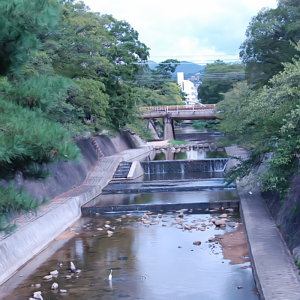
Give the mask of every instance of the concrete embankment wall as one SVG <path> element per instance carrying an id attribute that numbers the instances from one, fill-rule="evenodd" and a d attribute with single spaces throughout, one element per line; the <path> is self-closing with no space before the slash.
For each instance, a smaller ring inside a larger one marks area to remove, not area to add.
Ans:
<path id="1" fill-rule="evenodd" d="M 280 198 L 280 194 L 268 192 L 262 194 L 279 230 L 289 249 L 295 258 L 297 258 L 300 262 L 300 176 L 298 175 L 291 178 L 290 191 L 289 196 L 284 198 Z"/>
<path id="2" fill-rule="evenodd" d="M 131 135 L 128 131 L 120 132 L 116 137 L 102 136 L 101 135 L 83 139 L 76 142 L 81 151 L 81 159 L 77 162 L 71 162 L 57 161 L 47 166 L 50 175 L 45 179 L 32 180 L 24 179 L 20 173 L 16 175 L 16 183 L 17 187 L 22 187 L 31 195 L 35 198 L 42 200 L 44 198 L 51 199 L 63 193 L 81 185 L 92 168 L 96 163 L 99 157 L 108 156 L 115 154 L 128 149 L 133 149 L 137 148 L 137 145 L 142 145 L 143 141 L 137 136 Z"/>
<path id="3" fill-rule="evenodd" d="M 237 187 L 240 199 L 240 212 L 243 219 L 244 227 L 247 234 L 247 238 L 253 273 L 260 296 L 261 300 L 300 300 L 300 277 L 297 269 L 295 265 L 291 254 L 278 229 L 262 196 L 257 187 L 253 187 L 247 186 L 247 177 L 240 182 L 237 182 Z M 244 149 L 236 147 L 229 147 L 225 149 L 229 156 L 238 156 L 245 160 L 247 153 Z M 231 160 L 228 165 L 228 168 L 232 167 L 237 164 L 237 160 Z"/>
<path id="4" fill-rule="evenodd" d="M 114 153 L 114 155 L 102 157 L 98 161 L 94 155 L 92 159 L 88 158 L 92 150 L 87 140 L 82 143 L 83 155 L 86 159 L 82 164 L 77 164 L 76 170 L 80 173 L 80 169 L 87 174 L 82 185 L 79 181 L 78 186 L 54 198 L 40 207 L 36 213 L 30 213 L 21 216 L 15 220 L 17 227 L 16 231 L 7 236 L 0 235 L 0 285 L 14 274 L 20 267 L 39 253 L 52 241 L 81 217 L 81 206 L 94 198 L 100 194 L 102 190 L 112 178 L 120 162 L 138 159 L 146 155 L 152 150 L 152 146 L 142 145 L 141 147 L 132 149 L 131 147 L 136 147 L 134 140 L 127 136 L 120 136 L 114 140 L 104 137 L 98 137 L 99 144 L 98 153 L 100 150 L 105 154 Z M 56 184 L 60 187 L 53 186 L 54 195 L 69 188 L 59 183 L 61 177 L 66 178 L 64 182 L 71 181 L 72 188 L 74 183 L 72 167 L 59 167 L 57 171 L 53 166 L 53 172 L 52 184 Z M 39 181 L 34 188 L 26 182 L 21 182 L 22 186 L 34 195 L 39 194 L 39 188 L 43 186 Z M 40 191 L 43 195 L 49 196 L 46 188 Z M 128 137 L 131 146 L 128 146 Z M 88 166 L 92 166 L 90 170 L 88 170 Z M 45 183 L 45 187 L 51 183 Z M 62 174 L 64 170 L 67 174 Z M 75 176 L 78 181 L 80 179 Z M 92 167 L 94 161 L 96 162 Z M 57 178 L 55 174 L 59 175 Z"/>

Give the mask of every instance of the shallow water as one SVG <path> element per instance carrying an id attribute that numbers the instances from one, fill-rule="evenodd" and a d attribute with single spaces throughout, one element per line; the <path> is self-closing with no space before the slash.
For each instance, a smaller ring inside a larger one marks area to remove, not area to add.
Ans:
<path id="1" fill-rule="evenodd" d="M 174 203 L 188 203 L 211 202 L 217 202 L 227 200 L 238 200 L 238 195 L 236 190 L 222 190 L 202 191 L 194 192 L 196 191 L 176 192 L 160 192 L 156 193 L 130 194 L 114 194 L 100 195 L 93 200 L 93 203 L 99 203 L 92 206 L 124 205 L 131 204 L 151 204 Z"/>
<path id="2" fill-rule="evenodd" d="M 42 290 L 44 299 L 124 299 L 167 300 L 172 299 L 239 300 L 243 299 L 252 300 L 258 300 L 256 293 L 251 268 L 242 268 L 250 265 L 247 258 L 243 264 L 232 265 L 229 260 L 223 259 L 220 244 L 206 242 L 210 236 L 235 230 L 228 227 L 224 230 L 215 230 L 213 226 L 204 231 L 189 230 L 184 231 L 171 223 L 175 221 L 173 214 L 164 215 L 159 224 L 147 227 L 140 222 L 141 213 L 123 218 L 121 222 L 115 220 L 121 215 L 109 214 L 89 218 L 83 218 L 69 231 L 79 233 L 68 241 L 62 240 L 55 242 L 35 260 L 0 288 L 1 299 L 19 300 L 28 299 L 34 291 Z M 184 221 L 189 224 L 206 223 L 210 215 L 186 215 Z M 76 267 L 83 271 L 69 279 L 64 278 L 68 274 L 68 264 L 72 260 Z M 109 238 L 105 230 L 96 230 L 103 227 L 106 221 L 111 221 L 111 226 L 116 226 L 114 235 Z M 49 272 L 56 269 L 60 270 L 58 277 L 51 281 L 45 282 L 41 279 Z M 58 282 L 59 288 L 68 290 L 68 294 L 62 295 L 49 289 L 53 282 Z M 111 268 L 113 276 L 112 281 L 107 280 Z M 193 245 L 193 241 L 202 241 L 200 246 Z M 30 286 L 38 283 L 42 285 L 39 289 Z M 91 224 L 83 230 L 82 224 Z M 59 267 L 60 262 L 65 265 Z"/>

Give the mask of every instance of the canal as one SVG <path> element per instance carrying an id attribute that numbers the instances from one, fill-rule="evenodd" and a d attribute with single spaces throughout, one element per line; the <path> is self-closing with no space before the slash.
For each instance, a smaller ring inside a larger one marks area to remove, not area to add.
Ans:
<path id="1" fill-rule="evenodd" d="M 0 287 L 0 298 L 14 300 L 28 299 L 37 291 L 41 291 L 43 299 L 154 299 L 190 299 L 221 300 L 259 299 L 253 278 L 244 229 L 238 211 L 237 204 L 238 196 L 234 185 L 226 187 L 223 179 L 224 173 L 218 166 L 215 170 L 196 172 L 186 172 L 180 167 L 181 173 L 160 171 L 147 173 L 150 169 L 145 167 L 145 175 L 130 182 L 114 181 L 104 189 L 102 194 L 84 207 L 82 218 L 64 233 L 57 237 L 55 241 L 14 276 Z M 186 153 L 186 158 L 180 157 L 174 160 L 212 160 L 220 158 L 218 152 L 204 151 L 196 147 L 190 157 L 187 150 L 180 153 Z M 71 260 L 81 272 L 75 273 L 68 273 Z M 56 269 L 58 274 L 48 281 L 42 278 Z M 156 162 L 164 161 L 163 152 L 156 150 Z M 58 284 L 58 289 L 50 290 L 54 282 Z M 182 139 L 185 129 L 190 135 L 189 128 L 181 129 Z M 107 279 L 112 269 L 112 280 Z M 67 290 L 62 294 L 60 290 Z"/>

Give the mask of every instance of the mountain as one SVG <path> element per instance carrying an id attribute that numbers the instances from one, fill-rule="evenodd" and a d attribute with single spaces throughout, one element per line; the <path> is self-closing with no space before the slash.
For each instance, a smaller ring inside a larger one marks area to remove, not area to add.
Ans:
<path id="1" fill-rule="evenodd" d="M 205 69 L 205 65 L 199 65 L 192 62 L 184 61 L 182 61 L 180 65 L 176 68 L 176 72 L 174 73 L 172 77 L 176 77 L 176 73 L 179 72 L 184 72 L 185 74 L 190 76 L 195 74 L 196 73 L 203 73 L 204 69 Z M 150 60 L 148 62 L 150 69 L 155 69 L 155 67 L 159 64 L 154 61 Z"/>
<path id="2" fill-rule="evenodd" d="M 202 73 L 204 70 L 206 66 L 204 65 L 200 65 L 190 62 L 186 61 L 182 61 L 180 65 L 176 68 L 176 73 L 179 72 L 184 72 L 185 74 L 189 74 Z"/>
<path id="3" fill-rule="evenodd" d="M 148 60 L 148 65 L 150 68 L 151 69 L 155 69 L 156 66 L 158 66 L 158 63 L 154 62 L 156 61 Z"/>

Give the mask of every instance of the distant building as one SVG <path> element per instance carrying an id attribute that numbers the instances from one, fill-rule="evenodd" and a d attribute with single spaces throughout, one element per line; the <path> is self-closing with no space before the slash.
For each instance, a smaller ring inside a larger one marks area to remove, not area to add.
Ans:
<path id="1" fill-rule="evenodd" d="M 184 73 L 182 72 L 177 72 L 177 82 L 180 87 L 181 87 L 182 91 L 188 95 L 186 98 L 185 104 L 188 105 L 199 104 L 199 101 L 197 97 L 197 89 L 195 85 L 192 81 L 188 80 L 184 80 Z"/>

